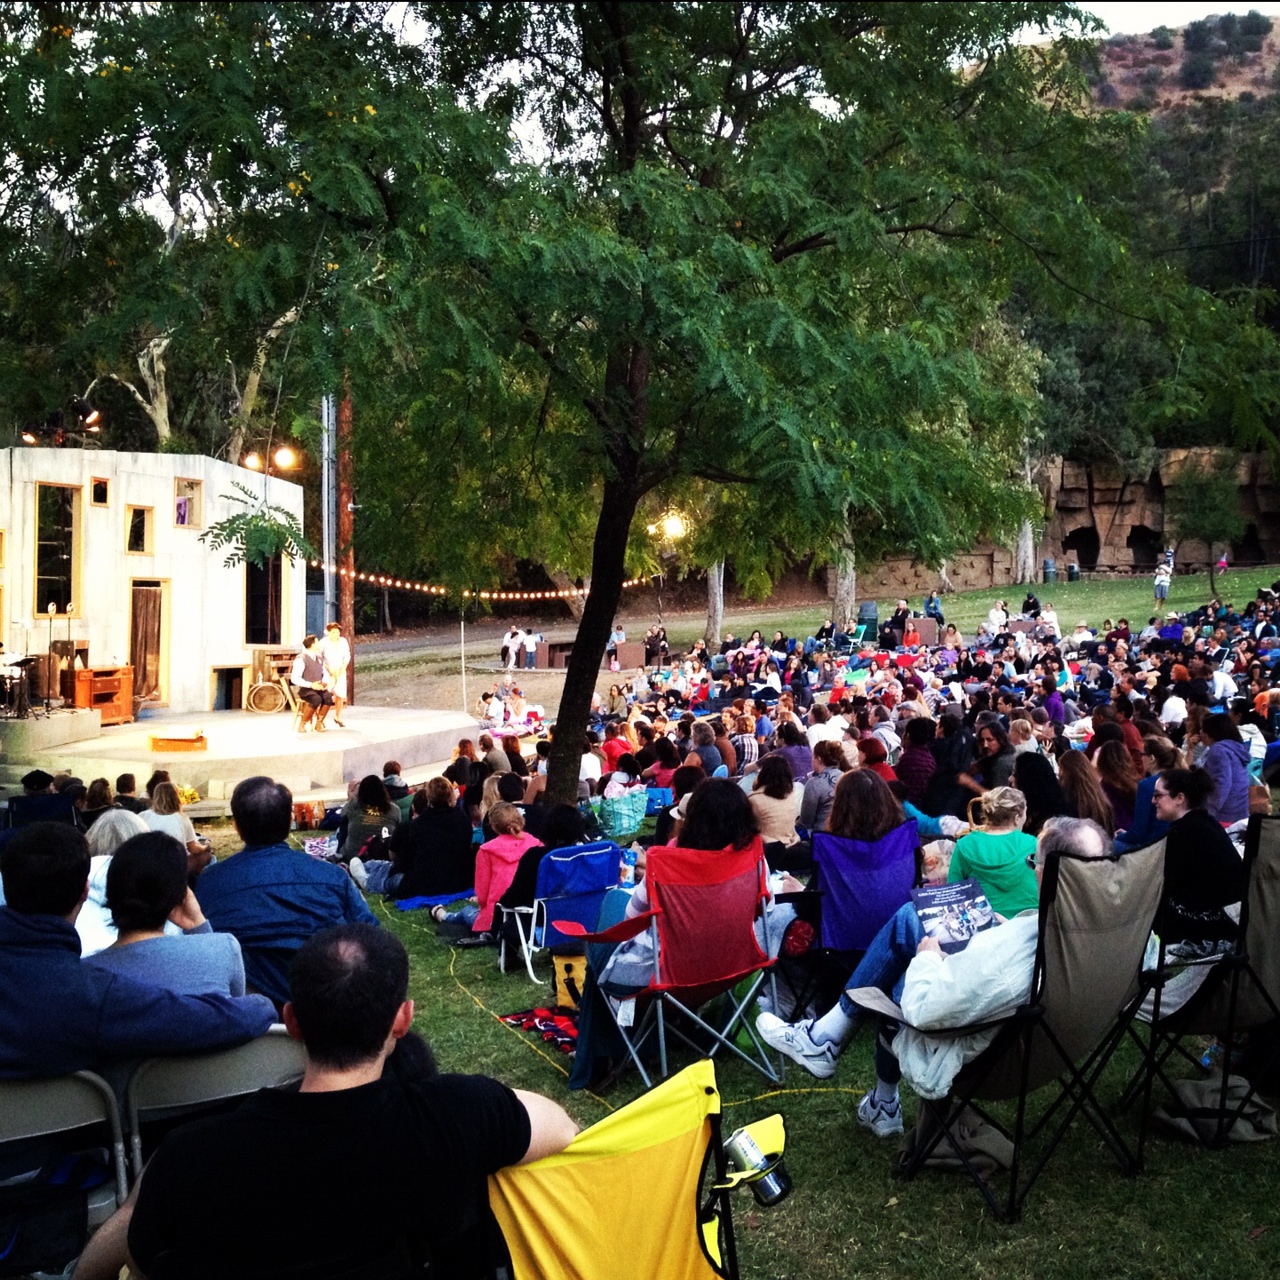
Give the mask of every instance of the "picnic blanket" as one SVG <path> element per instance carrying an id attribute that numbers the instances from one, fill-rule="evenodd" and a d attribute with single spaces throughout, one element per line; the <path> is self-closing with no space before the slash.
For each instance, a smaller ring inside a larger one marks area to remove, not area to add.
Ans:
<path id="1" fill-rule="evenodd" d="M 499 1017 L 501 1022 L 520 1030 L 536 1032 L 545 1043 L 552 1044 L 565 1054 L 572 1054 L 576 1050 L 578 1031 L 576 1014 L 564 1013 L 549 1008 L 535 1008 Z"/>
<path id="2" fill-rule="evenodd" d="M 456 893 L 440 895 L 423 895 L 397 900 L 396 905 L 399 911 L 409 911 L 439 905 L 448 905 L 474 896 L 475 890 L 471 888 Z"/>

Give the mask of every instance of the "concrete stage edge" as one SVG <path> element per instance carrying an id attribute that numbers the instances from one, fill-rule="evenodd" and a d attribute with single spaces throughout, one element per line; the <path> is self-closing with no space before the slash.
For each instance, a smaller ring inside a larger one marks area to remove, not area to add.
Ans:
<path id="1" fill-rule="evenodd" d="M 385 760 L 397 759 L 406 771 L 449 758 L 458 738 L 478 736 L 477 721 L 457 712 L 371 707 L 346 707 L 344 714 L 346 729 L 331 727 L 324 733 L 297 734 L 292 730 L 293 713 L 258 714 L 245 711 L 223 711 L 172 715 L 149 711 L 135 723 L 102 728 L 85 724 L 85 738 L 58 743 L 5 743 L 5 773 L 38 766 L 51 771 L 68 770 L 87 781 L 103 775 L 113 782 L 121 772 L 134 772 L 140 789 L 155 768 L 166 768 L 175 782 L 196 788 L 204 799 L 220 800 L 228 797 L 238 781 L 262 773 L 285 783 L 295 794 L 344 787 L 346 782 L 380 771 Z M 188 735 L 199 727 L 207 738 L 207 751 L 150 751 L 152 735 Z M 61 718 L 56 711 L 47 723 L 52 726 Z"/>

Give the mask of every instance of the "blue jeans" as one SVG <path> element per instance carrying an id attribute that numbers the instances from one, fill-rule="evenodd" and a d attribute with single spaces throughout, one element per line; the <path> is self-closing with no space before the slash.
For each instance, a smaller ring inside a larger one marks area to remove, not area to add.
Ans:
<path id="1" fill-rule="evenodd" d="M 366 892 L 370 894 L 389 894 L 395 890 L 402 880 L 404 876 L 392 872 L 393 863 L 388 860 L 373 860 L 364 864 L 367 876 Z"/>
<path id="2" fill-rule="evenodd" d="M 914 905 L 908 901 L 897 911 L 875 936 L 846 984 L 846 988 L 875 987 L 900 1002 L 906 970 L 925 934 Z M 886 1084 L 897 1084 L 902 1073 L 891 1047 L 899 1025 L 891 1019 L 879 1017 L 875 1054 L 875 1069 L 877 1077 Z M 846 1016 L 858 1023 L 865 1014 L 842 991 L 839 1005 Z"/>
<path id="3" fill-rule="evenodd" d="M 536 661 L 536 651 L 530 650 L 526 650 L 524 664 L 526 669 L 534 669 Z"/>

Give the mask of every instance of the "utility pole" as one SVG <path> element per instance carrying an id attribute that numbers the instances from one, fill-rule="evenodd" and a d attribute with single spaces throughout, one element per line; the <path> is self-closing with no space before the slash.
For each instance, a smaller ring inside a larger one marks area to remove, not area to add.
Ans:
<path id="1" fill-rule="evenodd" d="M 351 663 L 348 669 L 348 705 L 356 702 L 355 674 L 354 557 L 353 546 L 354 500 L 353 496 L 351 452 L 352 410 L 349 375 L 344 374 L 341 396 L 337 406 L 336 429 L 337 541 L 341 566 L 346 572 L 339 577 L 339 622 L 343 633 L 348 639 L 351 651 Z"/>
<path id="2" fill-rule="evenodd" d="M 322 435 L 321 440 L 322 560 L 323 568 L 324 624 L 338 617 L 338 599 L 336 565 L 337 552 L 336 443 L 336 402 L 332 394 L 322 397 L 321 408 Z"/>

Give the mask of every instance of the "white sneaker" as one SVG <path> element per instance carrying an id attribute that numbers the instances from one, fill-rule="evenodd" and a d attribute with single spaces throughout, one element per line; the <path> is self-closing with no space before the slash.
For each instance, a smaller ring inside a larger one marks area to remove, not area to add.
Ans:
<path id="1" fill-rule="evenodd" d="M 900 1099 L 895 1096 L 891 1102 L 877 1101 L 874 1089 L 865 1094 L 857 1109 L 857 1117 L 858 1123 L 879 1138 L 901 1135 L 904 1129 Z"/>
<path id="2" fill-rule="evenodd" d="M 803 1067 L 816 1077 L 826 1079 L 834 1075 L 839 1048 L 832 1042 L 816 1044 L 811 1037 L 812 1022 L 789 1024 L 771 1013 L 761 1013 L 756 1020 L 756 1031 L 765 1042 Z"/>
<path id="3" fill-rule="evenodd" d="M 349 873 L 352 879 L 362 891 L 367 890 L 368 882 L 368 874 L 363 862 L 359 857 L 352 857 L 347 865 Z"/>

